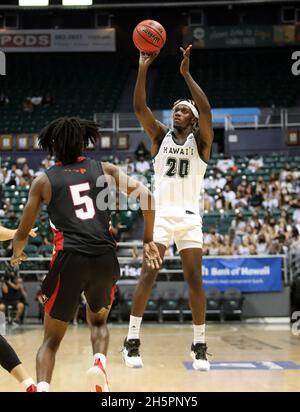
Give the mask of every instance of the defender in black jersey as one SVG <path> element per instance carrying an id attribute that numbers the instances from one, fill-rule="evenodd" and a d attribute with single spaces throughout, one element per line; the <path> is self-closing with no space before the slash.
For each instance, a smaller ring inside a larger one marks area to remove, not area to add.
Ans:
<path id="1" fill-rule="evenodd" d="M 2 335 L 0 335 L 0 366 L 6 370 L 24 387 L 27 392 L 36 392 L 37 390 L 36 386 L 33 380 L 25 369 L 20 360 L 18 356 L 14 350 Z M 0 241 L 12 240 L 15 234 L 16 230 L 12 230 L 4 227 L 0 225 Z M 30 232 L 31 236 L 35 237 L 36 235 L 35 229 Z M 4 282 L 5 284 L 5 279 L 0 279 L 0 289 L 2 286 Z"/>
<path id="2" fill-rule="evenodd" d="M 151 193 L 143 185 L 127 176 L 118 168 L 112 164 L 99 162 L 82 156 L 82 151 L 90 142 L 94 143 L 99 135 L 97 123 L 75 118 L 62 118 L 54 121 L 42 131 L 39 137 L 40 146 L 56 156 L 58 163 L 34 180 L 29 193 L 29 198 L 21 219 L 19 228 L 14 238 L 14 252 L 11 263 L 16 264 L 26 258 L 23 251 L 27 241 L 28 234 L 36 219 L 41 203 L 46 202 L 54 238 L 55 253 L 48 273 L 41 288 L 45 298 L 44 341 L 37 355 L 37 371 L 38 391 L 48 391 L 54 367 L 55 355 L 69 323 L 73 317 L 83 290 L 87 301 L 87 317 L 91 330 L 91 340 L 96 363 L 88 372 L 93 391 L 108 391 L 105 367 L 108 344 L 108 333 L 106 322 L 114 295 L 114 286 L 119 276 L 119 267 L 115 249 L 115 243 L 110 230 L 110 216 L 105 194 L 109 180 L 113 179 L 117 189 L 124 191 L 146 201 L 141 203 L 145 221 L 144 244 L 145 263 L 158 269 L 161 262 L 158 250 L 153 241 L 154 210 L 149 206 L 153 201 Z"/>

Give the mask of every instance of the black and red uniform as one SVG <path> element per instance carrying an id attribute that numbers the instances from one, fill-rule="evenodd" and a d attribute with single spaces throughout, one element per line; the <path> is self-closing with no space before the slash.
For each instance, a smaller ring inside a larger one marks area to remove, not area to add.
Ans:
<path id="1" fill-rule="evenodd" d="M 103 200 L 108 201 L 106 197 L 107 187 L 102 167 L 100 162 L 81 156 L 76 162 L 68 165 L 56 164 L 45 172 L 51 184 L 52 195 L 48 208 L 50 224 L 54 233 L 54 239 L 55 253 L 48 273 L 42 285 L 42 292 L 45 297 L 45 311 L 52 317 L 59 320 L 68 322 L 72 319 L 78 304 L 82 291 L 84 291 L 88 305 L 93 312 L 97 312 L 102 308 L 107 308 L 112 302 L 114 294 L 114 286 L 120 274 L 119 266 L 116 254 L 116 245 L 110 230 L 110 215 L 108 207 L 103 207 Z"/>

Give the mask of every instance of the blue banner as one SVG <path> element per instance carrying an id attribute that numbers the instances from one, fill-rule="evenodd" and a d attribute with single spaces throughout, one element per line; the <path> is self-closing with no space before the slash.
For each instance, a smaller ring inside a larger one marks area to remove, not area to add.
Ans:
<path id="1" fill-rule="evenodd" d="M 225 259 L 220 257 L 210 259 L 203 257 L 203 282 L 204 288 L 216 287 L 222 292 L 226 289 L 232 287 L 237 288 L 243 292 L 278 292 L 282 290 L 282 257 L 262 258 L 257 257 Z"/>

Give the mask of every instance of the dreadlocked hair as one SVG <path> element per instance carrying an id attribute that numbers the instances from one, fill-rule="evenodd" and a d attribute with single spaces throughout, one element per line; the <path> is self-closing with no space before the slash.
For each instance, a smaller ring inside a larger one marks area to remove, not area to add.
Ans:
<path id="1" fill-rule="evenodd" d="M 62 117 L 53 121 L 40 132 L 38 140 L 41 149 L 49 152 L 51 156 L 53 155 L 64 164 L 74 163 L 78 157 L 82 154 L 83 149 L 87 147 L 90 143 L 95 144 L 98 137 L 100 137 L 99 126 L 96 122 L 74 117 Z"/>

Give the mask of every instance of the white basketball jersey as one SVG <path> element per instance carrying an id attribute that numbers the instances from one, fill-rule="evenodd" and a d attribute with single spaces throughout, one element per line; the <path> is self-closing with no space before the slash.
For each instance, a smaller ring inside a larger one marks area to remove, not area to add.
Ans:
<path id="1" fill-rule="evenodd" d="M 179 145 L 174 142 L 171 130 L 165 135 L 158 152 L 154 159 L 155 183 L 154 195 L 156 203 L 156 216 L 188 216 L 188 214 L 194 214 L 199 215 L 199 199 L 207 164 L 200 158 L 195 138 L 192 132 L 183 145 Z"/>

